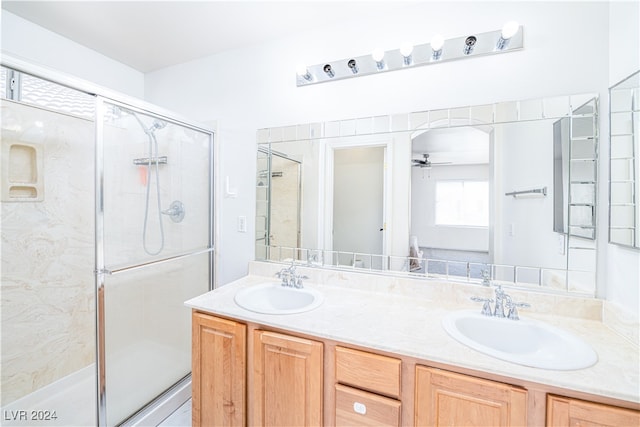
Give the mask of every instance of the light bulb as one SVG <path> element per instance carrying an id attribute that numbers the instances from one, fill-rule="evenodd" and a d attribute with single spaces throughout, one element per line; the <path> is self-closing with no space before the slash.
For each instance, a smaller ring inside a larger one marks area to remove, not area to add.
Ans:
<path id="1" fill-rule="evenodd" d="M 297 75 L 302 77 L 308 73 L 308 70 L 306 66 L 302 64 L 300 64 L 296 67 L 296 71 Z"/>
<path id="2" fill-rule="evenodd" d="M 406 67 L 407 66 L 411 65 L 413 61 L 412 57 L 413 45 L 409 44 L 410 43 L 405 43 L 400 47 L 400 52 L 403 57 L 403 63 Z"/>
<path id="3" fill-rule="evenodd" d="M 412 53 L 413 49 L 413 45 L 409 43 L 403 43 L 400 48 L 400 52 L 404 58 L 409 57 L 410 57 Z"/>
<path id="4" fill-rule="evenodd" d="M 353 74 L 357 74 L 359 72 L 359 68 L 355 59 L 350 59 L 347 64 L 349 69 L 351 70 Z"/>
<path id="5" fill-rule="evenodd" d="M 516 21 L 510 21 L 506 23 L 505 23 L 502 29 L 501 35 L 503 39 L 507 40 L 514 36 L 518 31 L 519 29 L 519 23 Z"/>
<path id="6" fill-rule="evenodd" d="M 381 49 L 376 48 L 372 53 L 372 59 L 375 61 L 377 70 L 380 71 L 384 69 L 385 67 L 385 62 L 384 60 L 385 52 Z"/>
<path id="7" fill-rule="evenodd" d="M 325 64 L 323 68 L 323 70 L 327 75 L 329 78 L 333 78 L 335 75 L 335 73 L 332 68 L 330 64 Z"/>
<path id="8" fill-rule="evenodd" d="M 433 51 L 437 51 L 441 50 L 444 44 L 444 40 L 442 36 L 438 34 L 433 37 L 430 42 L 431 47 Z"/>
<path id="9" fill-rule="evenodd" d="M 308 70 L 306 66 L 301 64 L 296 67 L 296 72 L 298 76 L 308 81 L 312 81 L 312 77 Z"/>
<path id="10" fill-rule="evenodd" d="M 434 36 L 431 40 L 430 44 L 432 51 L 431 60 L 436 61 L 440 60 L 442 55 L 442 49 L 444 44 L 444 40 L 442 36 L 438 34 Z"/>

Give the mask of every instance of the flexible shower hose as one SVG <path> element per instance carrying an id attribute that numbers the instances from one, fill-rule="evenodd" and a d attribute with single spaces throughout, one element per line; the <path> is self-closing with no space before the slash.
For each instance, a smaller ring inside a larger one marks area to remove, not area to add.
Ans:
<path id="1" fill-rule="evenodd" d="M 134 116 L 149 139 L 149 147 L 148 154 L 149 162 L 147 166 L 146 195 L 145 209 L 143 231 L 143 247 L 146 253 L 153 256 L 158 254 L 164 249 L 164 234 L 161 210 L 160 188 L 159 177 L 159 167 L 158 154 L 159 156 L 158 143 L 155 134 L 156 127 L 151 126 L 148 130 L 144 125 L 135 112 Z M 161 242 L 157 251 L 151 251 L 147 246 L 147 234 L 150 199 L 151 175 L 152 162 L 155 164 L 155 182 L 157 202 L 157 207 L 160 235 Z M 153 161 L 154 157 L 157 161 Z M 155 149 L 155 157 L 154 156 Z"/>

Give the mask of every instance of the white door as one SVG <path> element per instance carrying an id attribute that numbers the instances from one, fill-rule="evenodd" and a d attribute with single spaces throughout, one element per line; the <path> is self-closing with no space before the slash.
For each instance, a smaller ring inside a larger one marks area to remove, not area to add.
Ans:
<path id="1" fill-rule="evenodd" d="M 385 150 L 384 146 L 334 149 L 333 175 L 333 250 L 343 252 L 354 252 L 367 254 L 383 254 L 384 220 L 384 168 Z M 343 255 L 339 257 L 339 263 L 344 264 L 368 267 L 368 259 Z"/>

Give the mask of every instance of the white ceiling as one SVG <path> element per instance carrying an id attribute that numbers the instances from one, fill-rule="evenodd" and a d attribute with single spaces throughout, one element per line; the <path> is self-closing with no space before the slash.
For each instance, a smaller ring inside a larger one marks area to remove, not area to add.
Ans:
<path id="1" fill-rule="evenodd" d="M 458 127 L 456 128 L 446 128 L 429 130 L 419 134 L 412 139 L 412 158 L 422 160 L 425 153 L 429 153 L 429 160 L 434 163 L 450 163 L 451 165 L 474 164 L 489 164 L 489 129 L 482 127 L 477 128 L 471 127 Z"/>
<path id="2" fill-rule="evenodd" d="M 2 8 L 29 21 L 72 40 L 142 72 L 147 72 L 228 50 L 279 38 L 310 29 L 317 29 L 351 19 L 379 15 L 405 5 L 410 2 L 389 1 L 162 1 L 2 1 Z"/>

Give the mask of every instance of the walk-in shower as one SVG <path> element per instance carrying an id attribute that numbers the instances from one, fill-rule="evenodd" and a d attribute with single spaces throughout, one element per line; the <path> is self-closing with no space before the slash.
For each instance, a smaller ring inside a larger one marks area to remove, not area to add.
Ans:
<path id="1" fill-rule="evenodd" d="M 189 397 L 190 349 L 190 313 L 182 302 L 211 288 L 214 282 L 213 233 L 213 132 L 153 107 L 12 59 L 4 57 L 0 76 L 1 146 L 1 305 L 0 398 L 2 425 L 115 425 L 143 418 L 146 425 L 155 421 L 148 408 L 163 408 L 158 397 L 178 405 Z"/>

